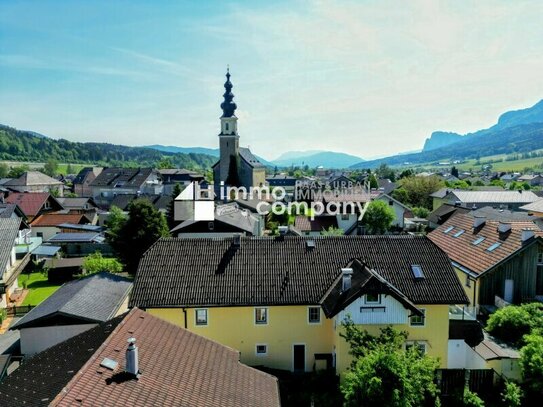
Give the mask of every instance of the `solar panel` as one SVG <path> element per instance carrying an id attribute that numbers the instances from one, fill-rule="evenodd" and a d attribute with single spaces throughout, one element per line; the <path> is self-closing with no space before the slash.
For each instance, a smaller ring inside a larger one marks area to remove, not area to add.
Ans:
<path id="1" fill-rule="evenodd" d="M 495 250 L 497 248 L 501 246 L 501 243 L 497 242 L 498 243 L 495 243 L 488 248 L 487 247 L 487 251 L 491 252 Z"/>
<path id="2" fill-rule="evenodd" d="M 450 232 L 450 231 L 454 229 L 454 226 L 452 226 L 448 227 L 447 229 L 445 229 L 443 233 L 445 233 L 445 234 Z"/>
<path id="3" fill-rule="evenodd" d="M 453 237 L 457 238 L 458 237 L 462 235 L 465 231 L 466 230 L 461 229 L 463 230 L 460 230 L 453 235 Z"/>
<path id="4" fill-rule="evenodd" d="M 485 237 L 480 237 L 478 238 L 472 242 L 473 245 L 477 245 L 484 241 L 485 239 Z"/>
<path id="5" fill-rule="evenodd" d="M 422 269 L 420 265 L 411 265 L 411 268 L 414 275 L 415 279 L 424 279 L 424 275 Z"/>

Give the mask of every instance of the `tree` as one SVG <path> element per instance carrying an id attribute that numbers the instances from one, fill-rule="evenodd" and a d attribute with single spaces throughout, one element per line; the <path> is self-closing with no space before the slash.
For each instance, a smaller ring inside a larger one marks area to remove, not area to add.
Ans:
<path id="1" fill-rule="evenodd" d="M 394 182 L 396 177 L 395 178 L 395 173 L 393 169 L 391 169 L 387 164 L 383 163 L 382 163 L 376 171 L 376 175 L 381 179 L 388 179 L 392 182 Z"/>
<path id="2" fill-rule="evenodd" d="M 428 402 L 436 399 L 438 390 L 434 380 L 435 372 L 439 365 L 438 361 L 422 353 L 414 347 L 406 351 L 402 348 L 409 333 L 396 331 L 392 327 L 382 328 L 380 336 L 373 336 L 357 327 L 349 318 L 343 324 L 344 331 L 340 334 L 350 346 L 350 353 L 354 357 L 350 369 L 346 374 L 341 389 L 345 399 L 344 406 L 356 406 L 379 407 L 383 406 L 402 407 L 412 407 L 421 406 Z"/>
<path id="3" fill-rule="evenodd" d="M 57 175 L 58 167 L 58 162 L 54 159 L 49 159 L 44 166 L 44 173 L 50 176 L 50 177 L 54 177 Z"/>
<path id="4" fill-rule="evenodd" d="M 176 225 L 175 216 L 175 199 L 182 191 L 182 189 L 179 183 L 175 183 L 172 193 L 172 199 L 169 203 L 166 212 L 166 216 L 168 224 L 169 230 L 173 229 Z"/>
<path id="5" fill-rule="evenodd" d="M 466 407 L 483 407 L 485 406 L 484 402 L 476 393 L 471 391 L 467 388 L 464 392 L 463 405 Z"/>
<path id="6" fill-rule="evenodd" d="M 412 209 L 412 213 L 418 218 L 425 218 L 429 215 L 430 211 L 426 208 L 422 207 L 415 207 L 413 208 Z"/>
<path id="7" fill-rule="evenodd" d="M 167 222 L 165 216 L 152 205 L 148 200 L 142 199 L 136 199 L 130 203 L 128 210 L 129 213 L 128 218 L 121 226 L 116 235 L 110 235 L 111 243 L 113 247 L 117 252 L 122 262 L 126 265 L 126 270 L 130 273 L 135 275 L 140 259 L 145 251 L 160 238 L 170 236 Z"/>
<path id="8" fill-rule="evenodd" d="M 534 394 L 543 394 L 543 330 L 534 330 L 534 332 L 524 337 L 525 346 L 521 348 L 520 352 L 521 354 L 520 365 L 524 382 Z"/>
<path id="9" fill-rule="evenodd" d="M 515 383 L 511 381 L 507 381 L 505 384 L 505 388 L 503 393 L 501 395 L 504 403 L 506 407 L 521 407 L 522 405 L 523 392 L 521 388 Z"/>
<path id="10" fill-rule="evenodd" d="M 8 176 L 9 170 L 9 166 L 5 163 L 0 163 L 0 178 L 5 178 Z"/>
<path id="11" fill-rule="evenodd" d="M 70 162 L 67 166 L 66 170 L 66 174 L 75 174 L 76 172 L 75 167 L 70 164 Z"/>
<path id="12" fill-rule="evenodd" d="M 376 176 L 373 174 L 372 173 L 369 177 L 370 188 L 373 189 L 378 189 L 379 186 L 378 183 Z"/>
<path id="13" fill-rule="evenodd" d="M 119 273 L 123 271 L 123 266 L 117 259 L 113 258 L 104 258 L 100 252 L 96 252 L 87 256 L 86 256 L 83 262 L 83 268 L 85 272 L 90 274 L 95 273 L 102 272 Z"/>
<path id="14" fill-rule="evenodd" d="M 335 228 L 331 226 L 326 230 L 321 231 L 321 235 L 326 236 L 340 236 L 344 235 L 344 230 L 340 228 Z"/>
<path id="15" fill-rule="evenodd" d="M 407 169 L 405 170 L 404 170 L 400 173 L 399 178 L 400 179 L 413 176 L 415 175 L 413 170 L 411 169 Z"/>
<path id="16" fill-rule="evenodd" d="M 175 166 L 172 162 L 170 158 L 166 157 L 163 157 L 157 164 L 157 168 L 160 169 L 168 169 L 175 168 Z"/>
<path id="17" fill-rule="evenodd" d="M 364 215 L 363 220 L 370 234 L 382 234 L 389 230 L 395 218 L 394 210 L 386 203 L 379 200 L 375 200 L 370 203 Z"/>
<path id="18" fill-rule="evenodd" d="M 411 206 L 420 207 L 424 207 L 431 210 L 432 208 L 432 198 L 429 196 L 444 186 L 444 184 L 437 176 L 422 177 L 414 176 L 412 177 L 404 178 L 400 180 L 400 186 L 407 192 L 408 198 L 408 202 Z"/>
<path id="19" fill-rule="evenodd" d="M 458 170 L 454 165 L 451 169 L 451 175 L 457 178 L 458 178 L 459 174 Z"/>
<path id="20" fill-rule="evenodd" d="M 113 245 L 115 241 L 119 239 L 119 235 L 121 230 L 124 226 L 128 218 L 126 214 L 119 208 L 115 206 L 111 206 L 107 220 L 106 219 L 105 223 L 106 228 L 107 226 L 106 237 L 109 243 Z"/>
<path id="21" fill-rule="evenodd" d="M 409 196 L 407 192 L 404 188 L 400 187 L 392 191 L 392 197 L 402 203 L 406 205 L 409 205 Z"/>
<path id="22" fill-rule="evenodd" d="M 535 330 L 543 329 L 543 304 L 539 303 L 528 303 L 517 306 L 512 305 L 499 309 L 490 316 L 487 322 L 486 328 L 489 333 L 503 340 L 519 346 L 524 343 L 523 337 Z"/>
<path id="23" fill-rule="evenodd" d="M 29 171 L 29 166 L 25 164 L 26 165 L 16 166 L 11 168 L 8 174 L 8 177 L 11 178 L 16 178 L 20 177 L 23 173 Z"/>

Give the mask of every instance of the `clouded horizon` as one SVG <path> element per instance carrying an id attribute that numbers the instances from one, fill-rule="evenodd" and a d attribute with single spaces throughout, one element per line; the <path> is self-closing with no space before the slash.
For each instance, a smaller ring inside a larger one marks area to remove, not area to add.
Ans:
<path id="1" fill-rule="evenodd" d="M 489 1 L 471 2 L 445 1 L 281 1 L 267 2 L 81 1 L 18 1 L 0 3 L 0 123 L 74 141 L 96 141 L 130 145 L 159 144 L 218 148 L 219 121 L 226 64 L 230 64 L 239 121 L 240 143 L 269 160 L 289 150 L 335 150 L 367 158 L 420 149 L 433 130 L 466 133 L 491 126 L 507 110 L 529 107 L 543 98 L 543 84 L 540 77 L 543 70 L 543 1 Z"/>

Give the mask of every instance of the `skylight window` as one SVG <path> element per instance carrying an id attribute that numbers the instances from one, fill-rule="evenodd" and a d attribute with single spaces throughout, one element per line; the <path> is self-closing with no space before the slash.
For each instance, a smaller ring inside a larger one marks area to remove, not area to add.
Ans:
<path id="1" fill-rule="evenodd" d="M 442 232 L 446 234 L 448 233 L 455 228 L 453 227 L 455 226 L 451 226 L 449 227 Z"/>
<path id="2" fill-rule="evenodd" d="M 453 237 L 457 238 L 463 234 L 466 231 L 462 229 L 460 230 L 453 235 Z"/>
<path id="3" fill-rule="evenodd" d="M 411 265 L 411 268 L 414 276 L 416 280 L 424 279 L 424 275 L 422 269 L 423 268 L 419 265 Z"/>
<path id="4" fill-rule="evenodd" d="M 491 252 L 495 250 L 496 249 L 501 246 L 501 243 L 497 242 L 498 243 L 495 243 L 488 248 L 487 251 Z"/>
<path id="5" fill-rule="evenodd" d="M 480 237 L 478 238 L 471 243 L 474 245 L 478 245 L 485 240 L 485 237 Z"/>

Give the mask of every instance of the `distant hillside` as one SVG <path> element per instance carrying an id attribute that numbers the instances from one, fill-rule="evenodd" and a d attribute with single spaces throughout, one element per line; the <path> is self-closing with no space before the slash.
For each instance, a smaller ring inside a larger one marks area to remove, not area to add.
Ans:
<path id="1" fill-rule="evenodd" d="M 194 169 L 208 169 L 217 160 L 211 155 L 191 153 L 189 154 L 162 152 L 148 148 L 121 146 L 105 143 L 86 143 L 72 142 L 62 139 L 57 140 L 46 137 L 39 137 L 32 132 L 19 130 L 0 124 L 0 160 L 29 161 L 44 162 L 50 159 L 55 159 L 61 162 L 70 163 L 85 163 L 109 166 L 154 166 L 165 157 L 169 158 L 176 167 Z"/>
<path id="2" fill-rule="evenodd" d="M 196 154 L 206 154 L 218 158 L 220 155 L 220 149 L 214 149 L 202 147 L 181 147 L 175 146 L 153 145 L 143 146 L 145 148 L 150 148 L 159 151 L 173 153 Z M 274 165 L 273 163 L 257 155 L 255 155 L 264 166 L 273 167 Z"/>
<path id="3" fill-rule="evenodd" d="M 391 156 L 355 164 L 351 168 L 370 168 L 385 163 L 389 165 L 403 165 L 407 163 L 411 165 L 435 161 L 456 159 L 460 160 L 497 154 L 507 154 L 527 152 L 543 148 L 543 99 L 530 108 L 506 112 L 500 116 L 497 123 L 492 127 L 462 136 L 455 133 L 434 132 L 430 138 L 426 140 L 424 149 L 421 153 Z"/>
<path id="4" fill-rule="evenodd" d="M 462 138 L 462 135 L 451 132 L 447 132 L 437 131 L 432 133 L 430 138 L 426 139 L 424 146 L 422 151 L 428 151 L 432 150 L 452 144 L 458 141 Z"/>
<path id="5" fill-rule="evenodd" d="M 413 165 L 430 162 L 437 162 L 441 160 L 468 159 L 476 158 L 482 156 L 529 152 L 543 148 L 543 123 L 532 123 L 508 128 L 495 130 L 490 133 L 483 133 L 475 134 L 469 137 L 464 137 L 459 141 L 453 144 L 433 150 L 414 154 L 401 155 L 363 162 L 355 165 L 351 168 L 374 168 L 383 163 L 390 165 Z"/>
<path id="6" fill-rule="evenodd" d="M 272 162 L 276 165 L 285 167 L 293 165 L 296 166 L 308 165 L 310 167 L 315 167 L 322 166 L 326 168 L 340 169 L 349 167 L 356 163 L 363 161 L 363 159 L 359 157 L 343 153 L 336 152 L 320 151 L 313 151 L 309 152 L 289 152 L 285 153 L 277 159 Z"/>
<path id="7" fill-rule="evenodd" d="M 192 153 L 199 154 L 205 154 L 216 157 L 219 157 L 220 151 L 218 148 L 216 149 L 201 147 L 186 147 L 170 146 L 158 145 L 154 145 L 142 146 L 144 148 L 148 148 L 164 152 L 175 153 L 181 153 L 188 154 Z"/>
<path id="8" fill-rule="evenodd" d="M 476 132 L 467 134 L 463 136 L 456 133 L 437 131 L 433 133 L 430 138 L 426 139 L 423 150 L 425 152 L 456 143 L 462 139 L 462 137 L 471 137 L 486 134 L 490 134 L 495 131 L 524 124 L 537 123 L 543 122 L 543 99 L 533 106 L 529 108 L 506 112 L 501 115 L 495 125 L 487 129 L 480 130 Z"/>

